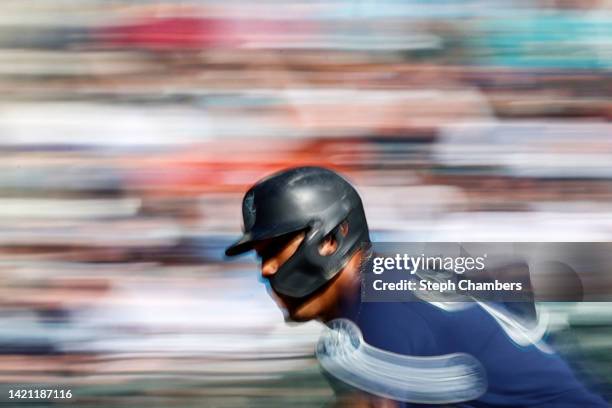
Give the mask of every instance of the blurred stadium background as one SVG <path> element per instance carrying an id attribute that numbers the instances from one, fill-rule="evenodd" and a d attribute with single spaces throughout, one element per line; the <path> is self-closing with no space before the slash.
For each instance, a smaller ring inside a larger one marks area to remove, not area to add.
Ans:
<path id="1" fill-rule="evenodd" d="M 612 231 L 612 1 L 568 0 L 243 1 L 5 0 L 0 3 L 0 400 L 9 405 L 7 389 L 40 387 L 71 388 L 77 406 L 222 407 L 320 406 L 333 395 L 320 375 L 311 351 L 321 328 L 316 323 L 289 328 L 257 279 L 257 261 L 252 257 L 226 263 L 221 251 L 239 232 L 241 195 L 254 180 L 286 166 L 316 164 L 338 169 L 354 181 L 363 194 L 371 226 L 377 240 L 570 241 L 610 241 Z M 603 394 L 612 397 L 612 305 L 603 302 L 545 304 L 552 315 L 550 339 Z M 602 287 L 612 288 L 612 277 Z"/>

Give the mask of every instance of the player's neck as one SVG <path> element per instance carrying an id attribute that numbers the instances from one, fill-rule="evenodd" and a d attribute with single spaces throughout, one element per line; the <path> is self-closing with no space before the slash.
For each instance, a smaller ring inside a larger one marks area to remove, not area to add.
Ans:
<path id="1" fill-rule="evenodd" d="M 361 251 L 358 251 L 351 259 L 340 273 L 339 280 L 335 282 L 337 293 L 335 300 L 325 312 L 321 316 L 321 320 L 325 323 L 338 318 L 354 318 L 353 314 L 357 309 L 360 298 L 361 283 L 360 274 L 360 268 L 362 257 Z"/>

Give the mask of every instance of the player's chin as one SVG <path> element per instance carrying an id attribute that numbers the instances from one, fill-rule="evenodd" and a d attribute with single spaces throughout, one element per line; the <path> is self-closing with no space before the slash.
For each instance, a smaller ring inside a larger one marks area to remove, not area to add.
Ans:
<path id="1" fill-rule="evenodd" d="M 279 308 L 282 310 L 286 321 L 295 321 L 300 318 L 298 311 L 300 307 L 300 303 L 293 299 L 282 295 L 274 291 L 271 291 L 270 294 Z"/>
<path id="2" fill-rule="evenodd" d="M 297 309 L 291 309 L 285 308 L 287 309 L 284 309 L 285 314 L 284 312 L 285 321 L 288 322 L 306 322 L 314 319 L 316 317 Z"/>
<path id="3" fill-rule="evenodd" d="M 312 302 L 312 298 L 294 298 L 280 294 L 273 290 L 271 292 L 272 297 L 283 312 L 285 321 L 288 322 L 306 322 L 317 318 L 316 307 L 316 302 Z"/>

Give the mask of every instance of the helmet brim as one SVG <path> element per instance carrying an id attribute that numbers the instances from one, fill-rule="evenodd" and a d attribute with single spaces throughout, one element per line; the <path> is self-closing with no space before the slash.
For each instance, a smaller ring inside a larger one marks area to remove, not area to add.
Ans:
<path id="1" fill-rule="evenodd" d="M 272 228 L 259 228 L 255 227 L 250 231 L 244 233 L 242 237 L 225 249 L 225 255 L 228 257 L 239 255 L 252 250 L 257 243 L 265 240 L 277 238 L 282 236 L 300 231 L 306 228 L 304 225 L 290 224 L 286 224 L 282 225 L 277 225 Z"/>

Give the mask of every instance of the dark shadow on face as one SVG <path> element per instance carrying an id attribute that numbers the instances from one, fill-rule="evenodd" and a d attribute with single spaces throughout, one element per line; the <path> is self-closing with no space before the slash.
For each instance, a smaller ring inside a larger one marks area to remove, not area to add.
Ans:
<path id="1" fill-rule="evenodd" d="M 286 321 L 305 321 L 318 318 L 325 310 L 332 299 L 326 294 L 329 287 L 336 280 L 335 278 L 306 297 L 297 298 L 281 294 L 275 291 L 271 285 L 267 285 L 267 290 L 270 295 L 284 312 Z M 261 260 L 262 278 L 269 280 L 287 260 L 291 258 L 299 248 L 305 238 L 305 230 L 258 243 L 255 248 Z M 328 235 L 319 245 L 319 252 L 323 257 L 333 254 L 337 248 L 337 244 L 332 235 Z"/>
<path id="2" fill-rule="evenodd" d="M 293 298 L 276 292 L 269 283 L 269 280 L 288 259 L 296 252 L 304 238 L 305 234 L 303 230 L 260 242 L 255 245 L 256 252 L 261 261 L 261 278 L 267 282 L 267 290 L 270 295 L 285 313 L 285 319 L 291 318 L 291 316 L 298 307 L 306 300 L 302 298 Z"/>
<path id="3" fill-rule="evenodd" d="M 338 273 L 331 280 L 311 294 L 301 298 L 292 297 L 276 292 L 270 284 L 266 285 L 268 293 L 284 312 L 286 321 L 305 321 L 321 318 L 331 310 L 337 302 L 340 295 L 338 288 L 334 288 L 334 284 L 342 273 Z M 302 230 L 276 238 L 260 242 L 254 246 L 261 261 L 261 277 L 269 282 L 270 278 L 298 251 L 306 236 L 306 231 Z M 334 237 L 335 232 L 331 231 L 318 245 L 318 251 L 321 256 L 329 256 L 335 253 L 338 248 L 338 243 Z M 348 232 L 348 223 L 344 222 L 338 227 L 341 234 L 346 236 Z"/>

